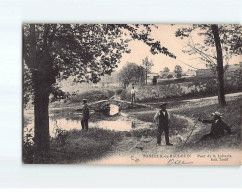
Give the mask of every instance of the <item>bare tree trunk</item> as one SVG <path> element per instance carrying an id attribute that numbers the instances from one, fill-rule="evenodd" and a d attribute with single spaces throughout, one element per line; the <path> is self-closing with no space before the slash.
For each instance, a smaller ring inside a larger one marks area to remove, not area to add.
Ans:
<path id="1" fill-rule="evenodd" d="M 34 93 L 35 91 L 34 107 L 34 111 L 35 131 L 35 135 L 34 139 L 36 150 L 37 153 L 42 152 L 46 152 L 49 150 L 50 144 L 49 124 L 49 115 L 48 111 L 49 99 L 49 91 L 48 87 L 44 87 L 40 85 L 36 86 L 35 85 Z"/>
<path id="2" fill-rule="evenodd" d="M 219 105 L 224 106 L 226 105 L 225 97 L 224 84 L 224 79 L 223 62 L 223 56 L 222 52 L 221 43 L 219 35 L 218 25 L 214 25 L 216 24 L 212 25 L 211 24 L 212 32 L 214 37 L 217 54 L 217 72 L 218 90 L 218 97 Z"/>
<path id="3" fill-rule="evenodd" d="M 37 51 L 37 47 L 35 31 L 35 25 L 31 23 L 30 27 L 30 31 L 31 61 L 31 67 L 34 67 L 31 69 L 34 91 L 34 123 L 35 129 L 34 142 L 36 151 L 34 152 L 37 154 L 46 154 L 49 150 L 50 145 L 49 122 L 49 115 L 48 111 L 49 99 L 51 84 L 56 80 L 51 77 L 54 77 L 53 71 L 50 67 L 52 62 L 50 56 L 48 55 L 48 51 L 44 52 L 40 57 Z M 38 55 L 38 60 L 37 58 Z"/>

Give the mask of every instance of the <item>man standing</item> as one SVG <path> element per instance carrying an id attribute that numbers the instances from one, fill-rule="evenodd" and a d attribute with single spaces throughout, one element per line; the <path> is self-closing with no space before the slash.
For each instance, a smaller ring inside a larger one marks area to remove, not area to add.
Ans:
<path id="1" fill-rule="evenodd" d="M 170 146 L 174 145 L 169 142 L 169 130 L 170 120 L 170 116 L 166 109 L 167 105 L 167 103 L 162 103 L 160 107 L 161 109 L 156 113 L 154 117 L 154 121 L 156 122 L 157 118 L 159 122 L 158 126 L 157 137 L 157 145 L 160 146 L 161 144 L 161 135 L 164 130 L 165 135 L 166 145 Z"/>
<path id="2" fill-rule="evenodd" d="M 83 103 L 84 105 L 82 115 L 81 126 L 82 124 L 82 130 L 84 130 L 88 131 L 88 121 L 90 117 L 89 108 L 87 104 L 87 99 L 83 99 Z"/>
<path id="3" fill-rule="evenodd" d="M 204 135 L 201 139 L 202 140 L 213 139 L 217 139 L 225 135 L 224 129 L 225 130 L 226 130 L 228 134 L 231 134 L 231 130 L 229 126 L 223 121 L 222 121 L 221 117 L 222 117 L 221 113 L 217 112 L 213 112 L 215 113 L 212 113 L 213 119 L 211 120 L 204 120 L 199 118 L 198 120 L 204 123 L 208 123 L 212 124 L 211 128 L 211 132 L 208 134 Z"/>
<path id="4" fill-rule="evenodd" d="M 136 90 L 134 89 L 134 85 L 132 85 L 131 94 L 131 104 L 134 104 L 135 102 L 135 96 Z"/>

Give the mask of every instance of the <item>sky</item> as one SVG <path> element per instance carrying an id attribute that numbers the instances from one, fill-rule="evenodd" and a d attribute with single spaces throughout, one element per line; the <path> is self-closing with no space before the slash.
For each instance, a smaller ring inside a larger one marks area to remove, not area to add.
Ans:
<path id="1" fill-rule="evenodd" d="M 175 37 L 175 31 L 179 28 L 185 25 L 176 25 L 172 26 L 168 24 L 159 24 L 157 29 L 155 28 L 152 30 L 151 37 L 161 42 L 161 45 L 165 47 L 177 57 L 176 59 L 171 58 L 162 54 L 151 55 L 150 51 L 149 46 L 140 41 L 132 41 L 129 43 L 129 47 L 131 50 L 131 54 L 124 54 L 119 65 L 118 66 L 117 70 L 119 70 L 128 62 L 133 62 L 139 65 L 141 65 L 144 58 L 148 56 L 149 60 L 153 60 L 154 66 L 152 67 L 152 71 L 157 73 L 167 67 L 173 72 L 175 65 L 179 65 L 182 67 L 183 71 L 187 71 L 189 69 L 194 69 L 185 64 L 188 64 L 195 68 L 199 69 L 206 68 L 205 64 L 201 63 L 201 61 L 197 57 L 199 56 L 191 55 L 181 52 L 189 41 L 187 38 L 182 40 L 178 37 Z M 203 43 L 203 37 L 197 35 L 197 32 L 194 32 L 192 35 L 194 43 Z M 241 56 L 237 56 L 232 58 L 228 64 L 233 64 L 238 63 L 242 60 Z"/>

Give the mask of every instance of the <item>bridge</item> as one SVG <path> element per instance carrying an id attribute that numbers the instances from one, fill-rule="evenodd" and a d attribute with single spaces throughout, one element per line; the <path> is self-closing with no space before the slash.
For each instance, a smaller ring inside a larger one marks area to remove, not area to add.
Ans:
<path id="1" fill-rule="evenodd" d="M 156 108 L 153 106 L 142 103 L 138 103 L 132 104 L 130 101 L 122 100 L 114 98 L 111 98 L 107 100 L 102 100 L 94 102 L 90 104 L 89 105 L 90 108 L 95 110 L 98 109 L 99 109 L 106 106 L 110 104 L 113 104 L 119 106 L 120 109 L 122 110 L 134 108 L 146 108 L 144 107 L 152 108 Z"/>

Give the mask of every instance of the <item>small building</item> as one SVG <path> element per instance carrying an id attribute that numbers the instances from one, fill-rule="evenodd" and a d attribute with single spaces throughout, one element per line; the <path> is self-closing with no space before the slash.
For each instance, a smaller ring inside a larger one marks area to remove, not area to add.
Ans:
<path id="1" fill-rule="evenodd" d="M 151 79 L 150 80 L 154 78 L 154 77 L 158 78 L 159 76 L 159 74 L 157 73 L 148 73 L 147 75 L 147 79 Z"/>

